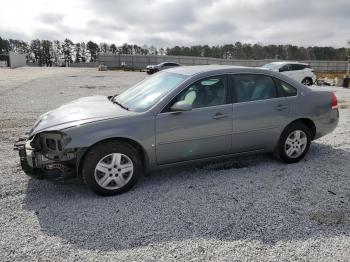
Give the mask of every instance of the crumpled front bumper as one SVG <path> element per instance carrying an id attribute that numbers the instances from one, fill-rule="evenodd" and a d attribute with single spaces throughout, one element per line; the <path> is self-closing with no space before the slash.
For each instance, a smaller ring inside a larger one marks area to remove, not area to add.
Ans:
<path id="1" fill-rule="evenodd" d="M 68 166 L 65 163 L 57 161 L 44 164 L 37 159 L 44 158 L 44 156 L 38 152 L 36 152 L 34 148 L 32 148 L 30 144 L 32 141 L 27 138 L 19 138 L 14 145 L 14 150 L 18 151 L 19 154 L 21 167 L 25 174 L 31 177 L 39 179 L 49 179 L 58 182 L 62 182 L 76 178 L 76 174 L 75 169 Z"/>
<path id="2" fill-rule="evenodd" d="M 35 178 L 43 178 L 43 172 L 39 169 L 35 167 L 35 159 L 33 155 L 32 154 L 32 150 L 28 150 L 27 154 L 26 148 L 26 144 L 31 142 L 25 138 L 18 138 L 20 139 L 16 141 L 14 145 L 14 150 L 17 150 L 19 154 L 20 159 L 20 163 L 23 171 L 28 175 Z"/>

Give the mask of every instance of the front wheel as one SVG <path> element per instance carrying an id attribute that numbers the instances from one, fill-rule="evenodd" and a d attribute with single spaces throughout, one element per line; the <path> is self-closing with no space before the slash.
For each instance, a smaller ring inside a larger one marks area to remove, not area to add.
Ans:
<path id="1" fill-rule="evenodd" d="M 311 136 L 309 128 L 305 125 L 301 123 L 293 123 L 285 129 L 281 136 L 278 146 L 277 150 L 277 154 L 281 160 L 287 163 L 295 163 L 301 160 L 305 156 L 309 149 L 311 141 Z"/>
<path id="2" fill-rule="evenodd" d="M 87 154 L 84 160 L 82 173 L 85 181 L 90 189 L 99 195 L 108 196 L 119 194 L 128 190 L 136 183 L 142 172 L 142 168 L 141 159 L 136 149 L 127 143 L 115 141 L 108 141 L 94 146 Z"/>

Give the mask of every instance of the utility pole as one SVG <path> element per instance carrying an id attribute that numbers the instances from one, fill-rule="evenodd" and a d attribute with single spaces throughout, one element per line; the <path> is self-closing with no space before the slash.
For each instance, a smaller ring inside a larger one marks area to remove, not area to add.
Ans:
<path id="1" fill-rule="evenodd" d="M 348 42 L 348 46 L 349 46 L 347 50 L 348 60 L 347 72 L 346 76 L 349 77 L 350 77 L 349 73 L 350 69 L 350 39 Z"/>
<path id="2" fill-rule="evenodd" d="M 348 65 L 347 68 L 347 72 L 345 76 L 344 75 L 343 83 L 343 87 L 345 88 L 349 88 L 350 86 L 350 77 L 349 73 L 350 69 L 350 39 L 347 44 L 348 44 L 349 48 L 348 46 L 347 53 L 347 61 Z"/>

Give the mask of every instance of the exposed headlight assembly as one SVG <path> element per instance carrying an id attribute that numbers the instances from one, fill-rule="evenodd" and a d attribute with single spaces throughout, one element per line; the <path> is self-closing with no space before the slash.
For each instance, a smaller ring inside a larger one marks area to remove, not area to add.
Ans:
<path id="1" fill-rule="evenodd" d="M 53 131 L 51 132 L 44 132 L 39 134 L 38 133 L 36 138 L 35 139 L 34 138 L 32 144 L 36 145 L 40 144 L 40 149 L 41 152 L 46 158 L 54 160 L 58 160 L 62 158 L 64 156 L 70 153 L 65 150 L 65 146 L 71 141 L 70 137 L 64 133 L 59 131 Z M 33 148 L 39 149 L 39 148 L 33 146 Z"/>

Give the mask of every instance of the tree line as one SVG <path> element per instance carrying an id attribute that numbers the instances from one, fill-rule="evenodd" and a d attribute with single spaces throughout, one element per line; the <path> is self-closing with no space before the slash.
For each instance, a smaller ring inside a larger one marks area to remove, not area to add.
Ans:
<path id="1" fill-rule="evenodd" d="M 99 54 L 125 54 L 148 55 L 190 56 L 219 58 L 230 59 L 268 59 L 291 60 L 346 60 L 348 53 L 347 48 L 319 47 L 303 47 L 292 45 L 271 45 L 253 44 L 237 42 L 233 44 L 229 44 L 213 46 L 205 45 L 183 46 L 179 46 L 164 48 L 157 48 L 153 46 L 141 46 L 134 44 L 125 43 L 120 46 L 103 42 L 98 44 L 92 41 L 84 42 L 74 42 L 67 38 L 63 41 L 55 40 L 54 41 L 35 39 L 28 42 L 15 39 L 4 39 L 0 37 L 0 54 L 5 54 L 11 51 L 23 54 L 26 54 L 27 62 L 42 66 L 65 65 L 73 63 L 88 62 L 96 62 Z"/>
<path id="2" fill-rule="evenodd" d="M 341 61 L 346 60 L 348 51 L 345 47 L 341 48 L 325 47 L 301 47 L 293 45 L 265 45 L 236 42 L 235 44 L 229 44 L 216 46 L 200 45 L 192 46 L 188 47 L 184 46 L 174 46 L 176 47 L 166 49 L 168 55 L 198 56 L 231 59 L 253 59 L 257 60 L 262 59 L 297 60 L 326 60 Z"/>

